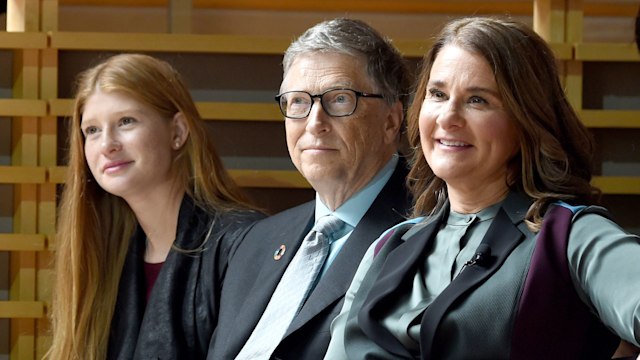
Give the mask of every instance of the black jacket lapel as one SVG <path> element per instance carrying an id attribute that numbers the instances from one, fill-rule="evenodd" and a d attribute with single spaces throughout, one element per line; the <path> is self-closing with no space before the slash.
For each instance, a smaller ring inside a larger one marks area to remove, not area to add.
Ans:
<path id="1" fill-rule="evenodd" d="M 496 271 L 500 267 L 511 252 L 524 237 L 506 213 L 502 206 L 483 239 L 481 243 L 491 246 L 491 256 L 484 266 L 477 265 L 471 266 L 464 269 L 452 282 L 434 301 L 427 309 L 422 317 L 420 333 L 420 342 L 422 358 L 429 359 L 432 355 L 437 328 L 442 318 L 451 305 L 466 293 L 477 287 Z"/>
<path id="2" fill-rule="evenodd" d="M 197 208 L 189 197 L 185 196 L 182 202 L 179 214 L 177 231 L 174 245 L 179 251 L 171 249 L 154 285 L 149 302 L 146 305 L 146 281 L 144 273 L 145 234 L 139 227 L 133 237 L 120 280 L 118 296 L 110 334 L 109 359 L 129 359 L 152 358 L 160 354 L 169 357 L 174 357 L 178 354 L 201 354 L 206 351 L 212 329 L 208 329 L 206 338 L 197 335 L 198 329 L 207 327 L 194 314 L 201 314 L 208 303 L 196 302 L 196 292 L 198 288 L 200 263 L 202 259 L 203 253 L 186 254 L 180 250 L 195 250 L 202 242 L 210 224 L 210 216 Z M 174 333 L 183 328 L 185 323 L 190 323 L 186 328 L 194 330 L 190 333 Z"/>
<path id="3" fill-rule="evenodd" d="M 145 358 L 161 354 L 168 357 L 190 354 L 194 356 L 201 353 L 203 346 L 206 350 L 207 342 L 203 344 L 203 340 L 195 336 L 197 328 L 206 324 L 197 324 L 195 314 L 203 304 L 197 302 L 197 289 L 203 253 L 199 252 L 192 254 L 182 252 L 197 249 L 205 237 L 210 224 L 209 217 L 202 212 L 196 210 L 196 206 L 189 197 L 185 197 L 179 215 L 177 234 L 172 249 L 169 253 L 154 285 L 141 326 L 135 358 Z M 188 328 L 188 332 L 180 331 Z"/>
<path id="4" fill-rule="evenodd" d="M 225 337 L 221 343 L 228 344 L 223 347 L 236 349 L 232 353 L 237 354 L 250 336 L 267 306 L 270 299 L 287 267 L 293 258 L 304 238 L 311 229 L 315 212 L 315 202 L 311 201 L 296 209 L 295 218 L 285 223 L 280 223 L 273 225 L 279 227 L 278 232 L 271 229 L 263 229 L 259 221 L 246 236 L 241 247 L 256 246 L 260 249 L 264 249 L 264 245 L 258 244 L 263 241 L 273 245 L 273 249 L 267 249 L 262 256 L 268 257 L 260 263 L 255 258 L 256 264 L 246 264 L 246 266 L 258 266 L 260 271 L 252 287 L 248 288 L 246 292 L 246 299 L 237 313 L 233 326 L 229 329 L 216 329 L 217 336 Z M 272 257 L 280 244 L 285 245 L 286 250 L 282 258 L 277 261 Z M 282 237 L 278 239 L 265 239 L 259 232 L 261 231 L 270 234 L 282 233 Z M 238 254 L 246 250 L 238 248 Z M 238 261 L 235 257 L 232 261 Z"/>
<path id="5" fill-rule="evenodd" d="M 404 347 L 380 322 L 382 314 L 394 300 L 396 291 L 411 284 L 413 277 L 408 275 L 415 273 L 418 263 L 427 249 L 431 246 L 432 240 L 439 229 L 443 216 L 448 213 L 448 206 L 437 214 L 433 221 L 424 226 L 421 230 L 411 236 L 402 244 L 390 252 L 382 267 L 380 275 L 373 286 L 358 315 L 358 323 L 364 334 L 384 349 L 397 356 L 406 357 L 410 355 Z"/>
<path id="6" fill-rule="evenodd" d="M 133 357 L 145 309 L 145 282 L 143 268 L 143 262 L 145 235 L 139 226 L 131 239 L 128 252 L 125 259 L 119 284 L 118 295 L 111 324 L 109 345 L 108 350 L 109 358 L 120 359 L 128 359 Z"/>

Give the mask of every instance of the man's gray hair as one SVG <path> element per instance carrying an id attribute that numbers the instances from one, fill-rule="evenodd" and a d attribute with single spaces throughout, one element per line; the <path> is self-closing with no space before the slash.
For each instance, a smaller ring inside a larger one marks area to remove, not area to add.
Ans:
<path id="1" fill-rule="evenodd" d="M 389 104 L 393 104 L 399 99 L 406 105 L 408 80 L 405 61 L 399 51 L 393 46 L 391 42 L 366 23 L 359 20 L 343 18 L 338 18 L 319 23 L 306 31 L 289 46 L 284 55 L 283 64 L 284 77 L 286 75 L 296 57 L 301 54 L 317 52 L 322 53 L 337 53 L 349 55 L 363 60 L 366 64 L 367 73 L 372 80 L 377 89 L 384 97 Z"/>

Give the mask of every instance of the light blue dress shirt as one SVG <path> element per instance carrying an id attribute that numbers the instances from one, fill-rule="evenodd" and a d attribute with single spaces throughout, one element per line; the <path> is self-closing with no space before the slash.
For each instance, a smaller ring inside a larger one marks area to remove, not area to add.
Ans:
<path id="1" fill-rule="evenodd" d="M 399 160 L 398 155 L 394 154 L 388 163 L 376 174 L 372 180 L 333 212 L 322 202 L 318 193 L 316 195 L 315 222 L 322 216 L 331 215 L 336 216 L 350 226 L 350 230 L 342 237 L 336 240 L 332 243 L 328 257 L 324 264 L 320 275 L 324 275 L 344 245 L 355 228 L 392 175 Z"/>

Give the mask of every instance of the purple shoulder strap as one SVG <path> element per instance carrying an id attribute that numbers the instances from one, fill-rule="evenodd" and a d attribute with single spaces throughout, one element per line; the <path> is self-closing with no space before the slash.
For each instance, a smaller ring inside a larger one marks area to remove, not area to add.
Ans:
<path id="1" fill-rule="evenodd" d="M 374 252 L 374 257 L 378 255 L 378 254 L 382 248 L 395 232 L 398 228 L 394 228 L 386 233 L 378 242 L 375 247 Z"/>
<path id="2" fill-rule="evenodd" d="M 400 244 L 397 240 L 398 240 L 410 229 L 416 224 L 412 222 L 407 222 L 398 225 L 386 232 L 382 236 L 375 246 L 374 251 L 374 257 L 378 255 L 381 250 L 384 246 L 390 239 L 394 238 L 394 245 L 390 246 L 394 247 Z"/>
<path id="3" fill-rule="evenodd" d="M 563 206 L 553 205 L 545 215 L 541 230 L 538 234 L 529 272 L 526 279 L 515 322 L 512 339 L 511 359 L 610 359 L 616 347 L 618 341 L 590 311 L 586 305 L 581 301 L 573 287 L 567 256 L 567 245 L 573 214 L 571 210 Z"/>

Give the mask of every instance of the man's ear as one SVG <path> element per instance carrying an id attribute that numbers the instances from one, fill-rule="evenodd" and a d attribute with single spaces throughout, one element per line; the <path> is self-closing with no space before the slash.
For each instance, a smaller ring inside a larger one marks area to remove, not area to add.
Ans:
<path id="1" fill-rule="evenodd" d="M 399 100 L 389 107 L 389 112 L 386 119 L 385 124 L 384 133 L 385 131 L 385 143 L 390 144 L 395 143 L 399 140 L 402 124 L 404 119 L 404 115 L 402 102 Z"/>
<path id="2" fill-rule="evenodd" d="M 189 135 L 189 128 L 187 124 L 186 120 L 184 116 L 181 112 L 177 112 L 174 116 L 172 120 L 173 123 L 172 146 L 175 150 L 179 150 L 183 146 L 187 139 Z"/>

